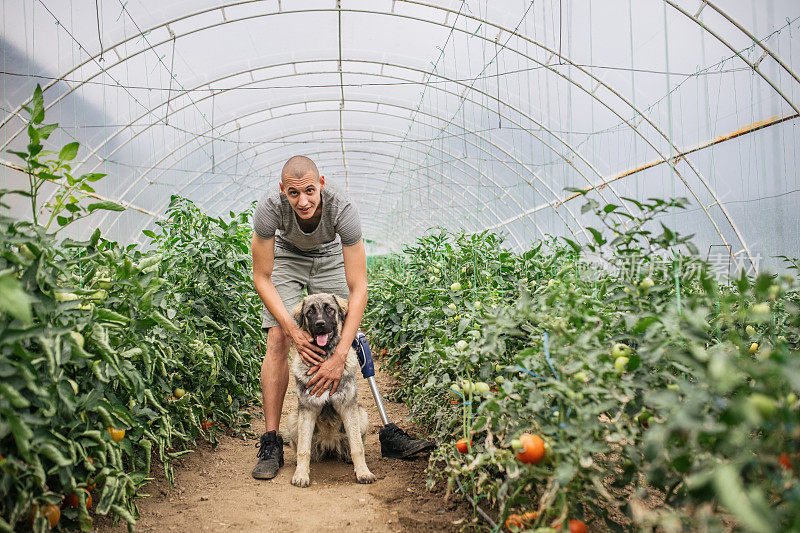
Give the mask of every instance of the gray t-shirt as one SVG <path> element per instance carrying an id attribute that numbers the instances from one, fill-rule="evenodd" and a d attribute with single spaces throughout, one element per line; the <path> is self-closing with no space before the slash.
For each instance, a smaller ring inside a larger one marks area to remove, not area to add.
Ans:
<path id="1" fill-rule="evenodd" d="M 357 210 L 351 200 L 344 193 L 326 184 L 321 193 L 322 215 L 317 227 L 310 233 L 303 232 L 298 223 L 296 214 L 292 208 L 286 195 L 281 193 L 279 185 L 274 185 L 258 202 L 253 219 L 254 232 L 260 237 L 266 239 L 274 237 L 276 246 L 305 256 L 316 257 L 341 253 L 341 245 L 350 246 L 355 244 L 362 238 L 361 225 Z"/>

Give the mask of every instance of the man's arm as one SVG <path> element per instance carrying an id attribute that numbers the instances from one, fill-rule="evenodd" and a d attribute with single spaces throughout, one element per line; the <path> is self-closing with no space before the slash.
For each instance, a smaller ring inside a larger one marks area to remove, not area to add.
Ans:
<path id="1" fill-rule="evenodd" d="M 283 303 L 272 281 L 272 273 L 274 265 L 274 254 L 275 238 L 263 239 L 254 233 L 251 247 L 253 262 L 253 277 L 256 290 L 262 301 L 270 313 L 275 317 L 284 333 L 293 340 L 302 359 L 311 366 L 318 365 L 323 359 L 319 354 L 324 354 L 324 350 L 312 344 L 312 336 L 298 327 L 293 318 Z"/>
<path id="2" fill-rule="evenodd" d="M 349 246 L 343 246 L 343 255 L 346 281 L 349 289 L 348 312 L 343 327 L 340 341 L 331 357 L 321 365 L 307 385 L 311 394 L 321 395 L 331 385 L 331 395 L 336 391 L 345 363 L 346 358 L 359 327 L 365 311 L 367 300 L 367 276 L 365 250 L 363 240 L 359 240 L 356 244 Z M 315 372 L 313 367 L 308 374 Z"/>

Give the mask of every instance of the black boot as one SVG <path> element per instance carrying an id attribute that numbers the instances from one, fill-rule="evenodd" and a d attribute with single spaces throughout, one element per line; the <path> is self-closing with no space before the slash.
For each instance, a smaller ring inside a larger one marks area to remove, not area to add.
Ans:
<path id="1" fill-rule="evenodd" d="M 260 459 L 252 471 L 252 476 L 257 479 L 271 479 L 275 477 L 280 467 L 284 466 L 283 449 L 283 441 L 282 436 L 274 431 L 269 431 L 261 435 L 260 442 L 256 445 L 259 449 L 256 455 Z"/>
<path id="2" fill-rule="evenodd" d="M 379 436 L 382 456 L 388 458 L 406 458 L 418 453 L 431 450 L 435 447 L 433 443 L 423 439 L 414 439 L 392 422 L 380 429 Z"/>

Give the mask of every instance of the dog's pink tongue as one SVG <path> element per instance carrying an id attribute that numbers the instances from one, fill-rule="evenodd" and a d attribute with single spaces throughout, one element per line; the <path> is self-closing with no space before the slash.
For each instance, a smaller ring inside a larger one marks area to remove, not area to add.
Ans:
<path id="1" fill-rule="evenodd" d="M 316 338 L 316 344 L 320 347 L 324 347 L 327 343 L 329 338 L 329 334 L 324 334 L 322 335 L 317 335 Z"/>

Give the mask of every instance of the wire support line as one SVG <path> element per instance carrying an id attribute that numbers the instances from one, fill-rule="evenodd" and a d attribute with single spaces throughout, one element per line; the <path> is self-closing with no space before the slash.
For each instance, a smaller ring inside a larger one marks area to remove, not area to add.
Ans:
<path id="1" fill-rule="evenodd" d="M 136 205 L 116 199 L 112 199 L 108 197 L 94 193 L 83 192 L 88 196 L 101 201 L 111 201 L 123 206 L 127 209 L 131 209 L 161 220 L 166 218 L 162 215 L 158 214 Z M 18 171 L 27 175 L 28 173 L 27 169 L 19 165 L 0 158 L 0 165 L 7 168 Z M 61 188 L 66 188 L 61 182 L 50 182 Z"/>
<path id="2" fill-rule="evenodd" d="M 76 45 L 82 50 L 86 50 L 86 49 L 69 30 L 61 22 L 58 18 L 47 6 L 43 0 L 37 0 L 56 22 L 59 27 L 63 29 Z M 130 92 L 130 90 L 122 88 L 128 95 L 141 107 L 146 111 L 145 116 L 150 115 L 158 122 L 163 122 L 163 120 L 155 116 L 154 109 L 150 109 Z M 113 76 L 92 56 L 90 60 L 97 65 L 102 73 L 106 74 L 111 79 L 119 86 L 119 81 Z M 7 122 L 7 118 L 0 122 L 0 128 Z M 102 60 L 102 53 L 100 57 Z"/>
<path id="3" fill-rule="evenodd" d="M 695 147 L 681 151 L 672 157 L 660 159 L 643 164 L 603 180 L 601 184 L 580 189 L 584 192 L 576 192 L 567 196 L 553 204 L 547 204 L 536 206 L 486 229 L 493 229 L 504 226 L 547 207 L 557 208 L 569 201 L 582 196 L 592 190 L 599 190 L 611 183 L 668 162 L 673 167 L 682 159 L 689 155 L 724 142 L 800 117 L 800 114 L 796 113 L 785 117 L 774 117 L 751 124 L 725 135 L 718 136 Z M 725 205 L 725 202 L 715 201 L 712 205 Z"/>
<path id="4" fill-rule="evenodd" d="M 467 89 L 473 89 L 479 75 L 480 77 L 498 57 L 501 50 L 505 50 L 512 37 L 517 34 L 519 28 L 524 21 L 535 2 L 531 1 L 514 29 L 509 35 L 499 50 L 496 48 L 495 56 L 487 63 L 483 67 L 476 77 L 471 80 L 467 88 L 459 99 L 459 104 L 456 110 L 453 114 L 447 121 L 444 126 L 438 129 L 437 139 L 435 139 L 431 145 L 437 140 L 439 135 L 442 134 L 451 126 L 461 110 L 466 100 L 464 97 Z M 409 133 L 414 123 L 413 118 L 409 127 Z M 454 23 L 451 34 L 455 27 Z M 499 33 L 496 42 L 499 38 Z"/>
<path id="5" fill-rule="evenodd" d="M 231 87 L 212 87 L 180 88 L 105 82 L 92 80 L 86 81 L 78 79 L 0 70 L 0 75 L 16 77 L 34 78 L 51 81 L 58 81 L 136 90 L 160 91 L 186 94 L 194 92 L 219 91 L 231 90 Z M 395 82 L 326 83 L 320 84 L 271 85 L 256 87 L 235 87 L 236 90 L 251 91 L 256 91 L 280 89 L 304 89 L 327 88 L 358 88 L 371 87 L 425 85 L 424 81 L 399 81 Z M 748 67 L 739 67 L 717 70 L 709 70 L 719 65 L 719 62 L 696 72 L 670 72 L 659 70 L 630 68 L 607 65 L 576 64 L 576 66 L 584 68 L 666 75 L 690 78 L 694 77 L 753 71 Z M 432 85 L 478 80 L 490 80 L 500 77 L 547 69 L 538 65 L 531 67 L 511 70 L 488 75 L 482 75 L 475 78 L 455 78 L 451 80 L 431 80 L 426 83 Z M 564 66 L 564 64 L 552 63 L 550 67 Z M 346 62 L 353 62 L 358 61 L 353 59 L 342 59 Z M 317 75 L 317 72 L 309 72 L 305 75 Z M 727 61 L 738 56 L 731 56 Z"/>

